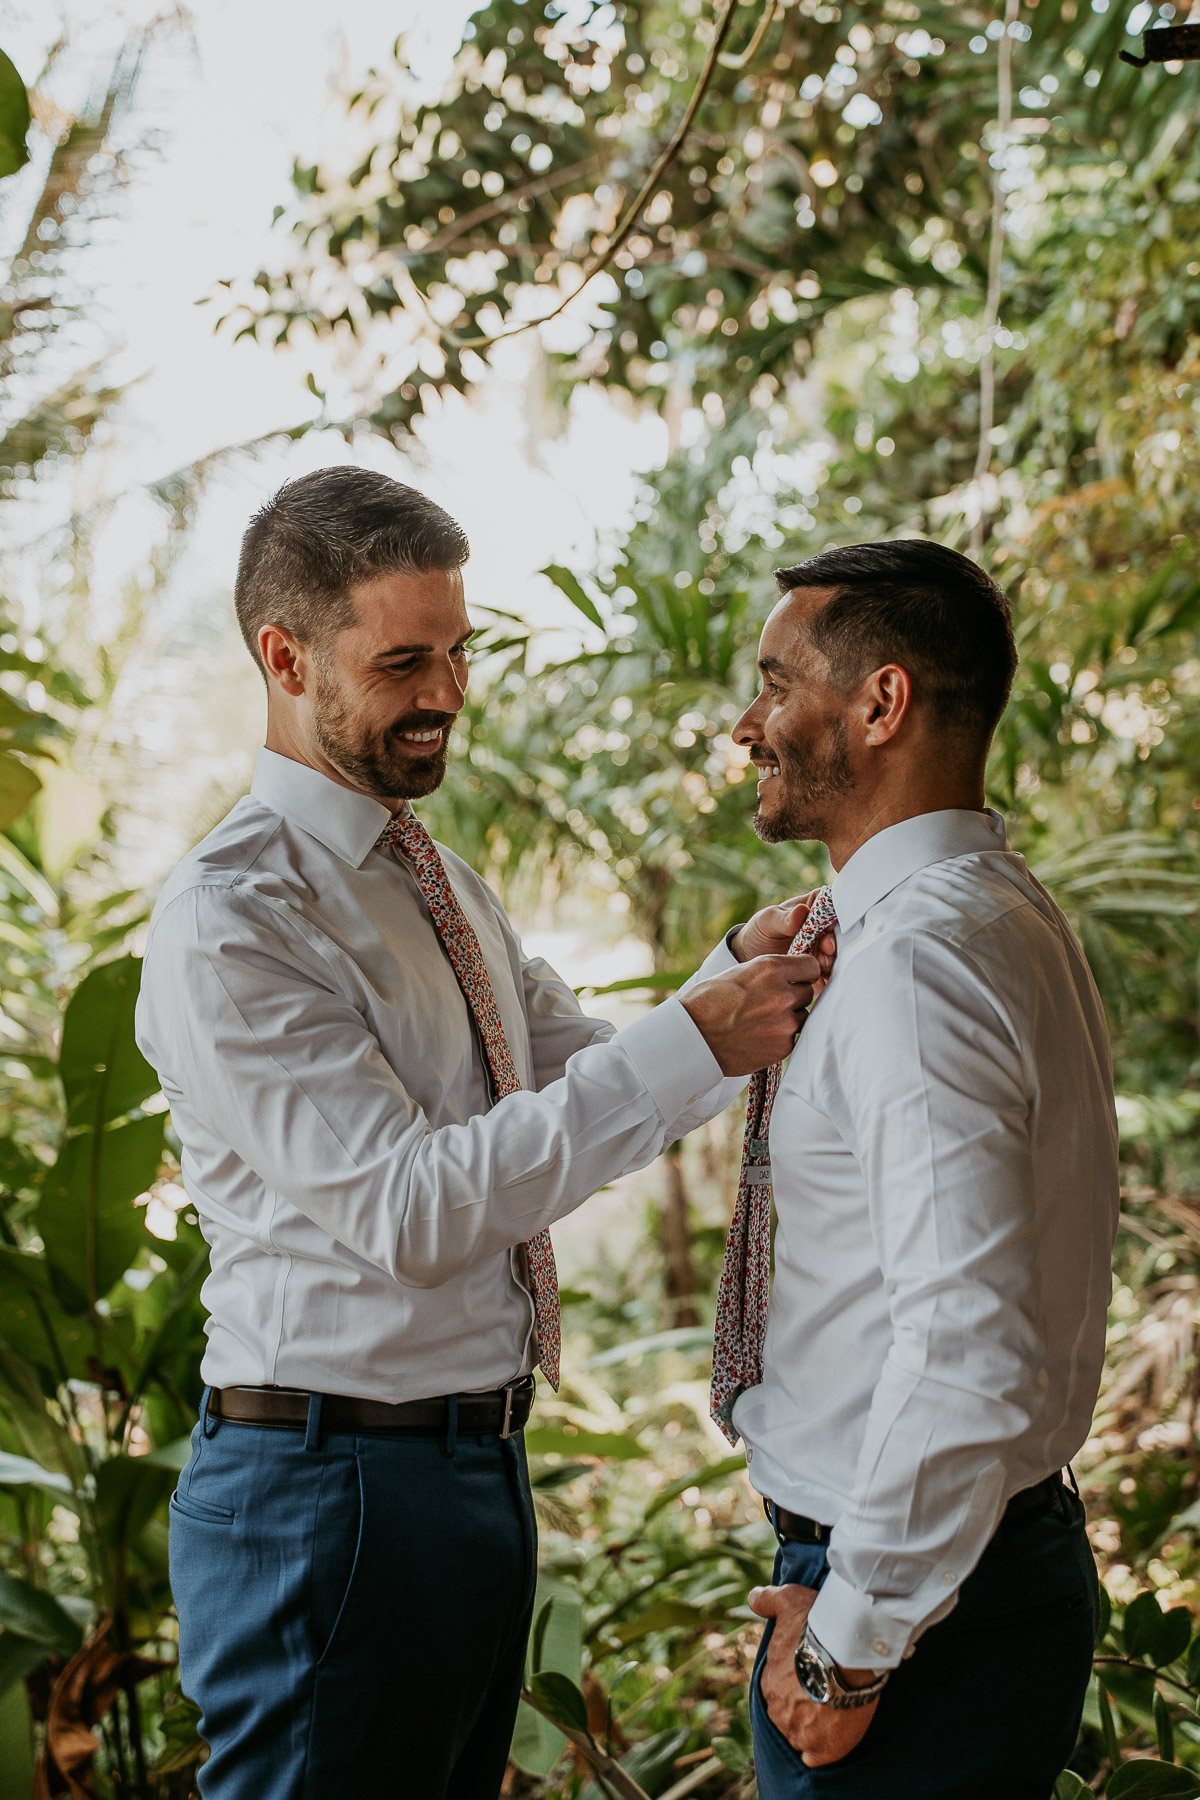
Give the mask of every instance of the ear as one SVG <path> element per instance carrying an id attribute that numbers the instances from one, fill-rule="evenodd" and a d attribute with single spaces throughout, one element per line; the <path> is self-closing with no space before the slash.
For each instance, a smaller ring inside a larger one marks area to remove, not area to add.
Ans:
<path id="1" fill-rule="evenodd" d="M 913 684 L 908 672 L 900 665 L 890 664 L 874 672 L 864 684 L 862 691 L 864 726 L 864 743 L 871 747 L 882 747 L 894 739 L 910 712 L 913 700 Z"/>
<path id="2" fill-rule="evenodd" d="M 301 697 L 305 691 L 304 678 L 304 648 L 285 628 L 269 623 L 261 628 L 258 635 L 258 650 L 269 680 L 290 697 Z"/>

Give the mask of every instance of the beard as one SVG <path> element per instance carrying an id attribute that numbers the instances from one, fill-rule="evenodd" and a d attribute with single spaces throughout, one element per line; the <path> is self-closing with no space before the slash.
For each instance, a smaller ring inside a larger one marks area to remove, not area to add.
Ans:
<path id="1" fill-rule="evenodd" d="M 404 731 L 446 729 L 454 724 L 454 715 L 424 711 L 396 718 L 384 731 L 367 723 L 347 701 L 331 670 L 319 664 L 313 709 L 314 731 L 318 746 L 331 763 L 356 788 L 380 800 L 421 798 L 438 789 L 446 774 L 448 742 L 446 737 L 430 755 L 416 755 L 400 746 L 399 738 Z"/>
<path id="2" fill-rule="evenodd" d="M 816 750 L 813 736 L 798 736 L 773 746 L 781 772 L 775 778 L 780 796 L 768 817 L 760 805 L 752 822 L 757 835 L 766 843 L 819 840 L 825 838 L 830 804 L 851 791 L 856 783 L 849 756 L 847 723 L 841 717 L 831 725 L 824 750 Z"/>

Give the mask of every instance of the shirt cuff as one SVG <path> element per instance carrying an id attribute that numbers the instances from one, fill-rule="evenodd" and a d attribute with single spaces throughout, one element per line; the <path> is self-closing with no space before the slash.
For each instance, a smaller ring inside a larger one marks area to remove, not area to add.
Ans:
<path id="1" fill-rule="evenodd" d="M 623 1047 L 667 1124 L 678 1118 L 723 1080 L 722 1070 L 700 1031 L 678 998 L 669 999 L 618 1033 L 612 1042 Z"/>
<path id="2" fill-rule="evenodd" d="M 809 1614 L 808 1622 L 815 1636 L 836 1663 L 843 1669 L 890 1669 L 898 1667 L 908 1649 L 912 1635 L 912 1624 L 907 1620 L 902 1620 L 883 1603 L 871 1599 L 830 1569 Z"/>

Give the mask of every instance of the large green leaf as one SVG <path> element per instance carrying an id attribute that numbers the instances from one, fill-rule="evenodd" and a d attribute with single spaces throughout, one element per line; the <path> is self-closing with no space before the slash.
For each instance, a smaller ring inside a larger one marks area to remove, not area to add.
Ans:
<path id="1" fill-rule="evenodd" d="M 605 629 L 603 620 L 595 603 L 588 595 L 576 575 L 563 566 L 552 564 L 541 570 L 588 621 L 601 630 Z"/>
<path id="2" fill-rule="evenodd" d="M 588 1727 L 586 1702 L 577 1684 L 560 1672 L 548 1671 L 531 1677 L 529 1691 L 534 1705 L 551 1723 L 586 1732 Z"/>
<path id="3" fill-rule="evenodd" d="M 0 1487 L 38 1486 L 47 1490 L 70 1495 L 72 1491 L 71 1482 L 65 1474 L 45 1469 L 32 1459 L 8 1452 L 0 1452 Z"/>
<path id="4" fill-rule="evenodd" d="M 49 1651 L 69 1657 L 79 1648 L 82 1638 L 80 1627 L 51 1594 L 11 1574 L 0 1572 L 0 1625 Z"/>
<path id="5" fill-rule="evenodd" d="M 636 1459 L 646 1454 L 634 1438 L 615 1433 L 591 1431 L 583 1428 L 543 1426 L 525 1429 L 525 1449 L 532 1455 L 558 1454 L 573 1457 L 582 1455 L 614 1460 Z"/>
<path id="6" fill-rule="evenodd" d="M 1166 1612 L 1160 1608 L 1155 1592 L 1147 1591 L 1137 1595 L 1125 1610 L 1123 1628 L 1124 1643 L 1127 1654 L 1133 1657 L 1144 1657 L 1156 1667 L 1163 1667 L 1184 1655 L 1192 1634 L 1191 1616 L 1187 1608 L 1179 1607 Z"/>
<path id="7" fill-rule="evenodd" d="M 1054 1800 L 1091 1800 L 1093 1789 L 1073 1772 L 1068 1770 L 1061 1773 L 1055 1784 Z"/>
<path id="8" fill-rule="evenodd" d="M 35 1735 L 30 1701 L 22 1677 L 33 1669 L 5 1656 L 6 1644 L 11 1643 L 20 1657 L 21 1646 L 25 1644 L 25 1662 L 33 1649 L 23 1639 L 0 1637 L 0 1791 L 7 1800 L 31 1800 L 34 1790 L 35 1768 Z"/>
<path id="9" fill-rule="evenodd" d="M 169 1463 L 152 1462 L 148 1456 L 117 1455 L 101 1464 L 96 1477 L 96 1508 L 101 1540 L 113 1550 L 135 1543 L 176 1484 L 177 1470 Z"/>
<path id="10" fill-rule="evenodd" d="M 89 1358 L 95 1351 L 95 1336 L 87 1320 L 64 1309 L 51 1283 L 49 1267 L 44 1257 L 0 1246 L 0 1343 L 39 1368 L 48 1371 L 54 1383 L 70 1378 L 87 1379 Z"/>
<path id="11" fill-rule="evenodd" d="M 145 1239 L 144 1215 L 132 1202 L 154 1182 L 162 1159 L 164 1115 L 151 1115 L 99 1132 L 81 1130 L 68 1138 L 55 1165 L 47 1175 L 37 1213 L 38 1226 L 63 1304 L 77 1311 L 103 1297 L 129 1268 Z"/>
<path id="12" fill-rule="evenodd" d="M 582 1605 L 578 1591 L 564 1583 L 539 1577 L 534 1609 L 534 1627 L 527 1656 L 526 1681 L 535 1675 L 554 1671 L 576 1685 L 581 1681 L 583 1652 Z M 567 1744 L 562 1734 L 551 1721 L 522 1700 L 518 1711 L 510 1753 L 517 1766 L 527 1773 L 540 1776 L 550 1775 Z"/>
<path id="13" fill-rule="evenodd" d="M 64 1018 L 59 1070 L 68 1103 L 68 1128 L 86 1125 L 96 1131 L 119 1119 L 159 1091 L 158 1078 L 138 1048 L 134 1036 L 134 1015 L 140 980 L 140 960 L 130 955 L 96 967 L 74 992 Z"/>
<path id="14" fill-rule="evenodd" d="M 1195 1800 L 1200 1794 L 1200 1781 L 1191 1770 L 1149 1759 L 1140 1759 L 1125 1763 L 1112 1775 L 1105 1790 L 1106 1800 Z"/>
<path id="15" fill-rule="evenodd" d="M 0 750 L 0 830 L 4 830 L 18 818 L 41 787 L 40 779 L 29 766 L 10 752 Z M 0 155 L 2 155 L 2 140 L 0 140 Z"/>
<path id="16" fill-rule="evenodd" d="M 25 86 L 11 59 L 0 50 L 0 178 L 15 172 L 29 160 L 25 139 L 30 125 L 30 106 Z"/>

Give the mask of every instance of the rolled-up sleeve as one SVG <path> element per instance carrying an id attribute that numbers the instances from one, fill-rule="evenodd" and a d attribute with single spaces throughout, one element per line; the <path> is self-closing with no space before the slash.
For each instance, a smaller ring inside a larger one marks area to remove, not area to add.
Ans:
<path id="1" fill-rule="evenodd" d="M 644 1166 L 670 1142 L 687 1107 L 721 1087 L 720 1067 L 683 1006 L 672 999 L 607 1041 L 591 1041 L 568 1056 L 561 1076 L 540 1089 L 507 1096 L 485 1114 L 435 1130 L 393 1071 L 319 935 L 284 905 L 215 885 L 180 893 L 154 922 L 138 1014 L 138 1042 L 165 1082 L 266 1184 L 341 1243 L 406 1286 L 434 1287 L 487 1256 L 521 1243 L 621 1174 Z"/>
<path id="2" fill-rule="evenodd" d="M 1002 1007 L 964 947 L 918 934 L 884 940 L 846 965 L 838 998 L 837 1068 L 841 1115 L 835 1121 L 859 1161 L 867 1189 L 871 1227 L 891 1320 L 892 1342 L 873 1396 L 852 1499 L 837 1521 L 829 1551 L 830 1573 L 811 1611 L 812 1630 L 838 1663 L 850 1668 L 895 1667 L 924 1629 L 950 1611 L 997 1524 L 1006 1490 L 1006 1451 L 1037 1416 L 1045 1383 L 1035 1273 L 1030 1135 L 1031 1078 Z"/>

